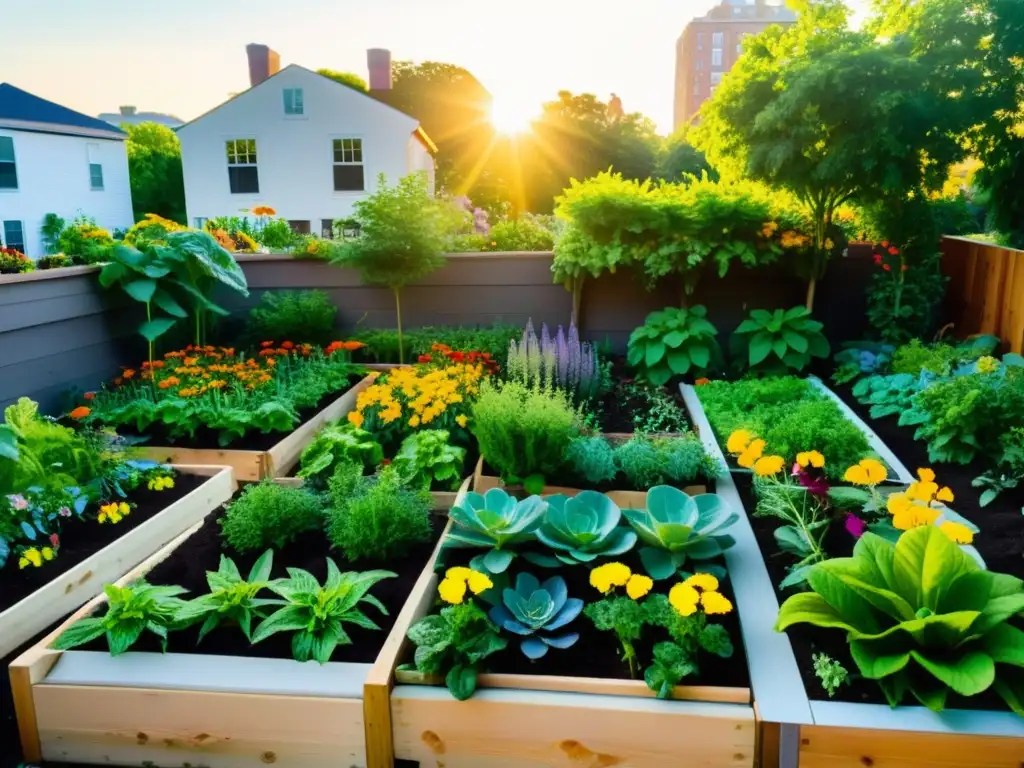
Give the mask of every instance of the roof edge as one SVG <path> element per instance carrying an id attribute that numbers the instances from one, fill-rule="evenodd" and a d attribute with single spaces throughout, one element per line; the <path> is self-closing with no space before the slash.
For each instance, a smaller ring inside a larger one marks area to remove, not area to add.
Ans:
<path id="1" fill-rule="evenodd" d="M 29 132 L 76 136 L 90 138 L 99 138 L 124 141 L 128 139 L 128 133 L 115 126 L 111 126 L 109 130 L 88 128 L 57 123 L 29 121 L 0 118 L 0 128 Z"/>

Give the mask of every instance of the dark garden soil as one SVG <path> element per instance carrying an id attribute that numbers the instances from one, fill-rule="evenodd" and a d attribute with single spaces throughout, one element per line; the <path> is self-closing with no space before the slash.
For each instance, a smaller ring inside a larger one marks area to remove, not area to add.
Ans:
<path id="1" fill-rule="evenodd" d="M 578 632 L 579 640 L 569 649 L 552 648 L 539 660 L 531 661 L 521 652 L 518 638 L 512 636 L 507 648 L 489 657 L 485 664 L 488 672 L 498 673 L 615 679 L 629 679 L 629 667 L 621 658 L 621 647 L 614 633 L 597 630 L 589 618 L 582 613 L 559 633 Z M 729 687 L 749 687 L 749 678 L 737 611 L 716 618 L 715 622 L 726 626 L 735 649 L 732 658 L 725 659 L 703 652 L 699 658 L 700 674 L 685 679 L 681 684 Z M 544 580 L 554 575 L 561 575 L 567 583 L 569 597 L 582 598 L 586 604 L 600 600 L 600 594 L 589 583 L 590 568 L 583 565 L 544 568 L 528 563 L 520 554 L 509 567 L 508 575 L 512 584 L 520 571 L 527 571 Z M 642 680 L 642 671 L 650 662 L 653 643 L 669 639 L 664 630 L 645 628 L 646 638 L 634 644 L 641 664 L 638 679 Z M 468 564 L 480 550 L 454 549 L 445 567 Z M 644 572 L 635 550 L 613 559 L 627 565 L 636 573 Z M 671 579 L 655 582 L 653 593 L 666 593 L 678 581 Z M 724 580 L 719 590 L 735 604 L 730 584 Z M 404 661 L 412 663 L 411 651 Z"/>
<path id="2" fill-rule="evenodd" d="M 791 643 L 805 689 L 809 698 L 816 701 L 838 701 L 856 703 L 888 704 L 877 683 L 856 675 L 857 667 L 852 659 L 844 632 L 800 624 L 785 630 Z M 773 532 L 784 523 L 776 518 L 755 516 L 756 500 L 753 490 L 752 476 L 748 473 L 733 472 L 733 477 L 752 527 L 780 605 L 790 596 L 797 593 L 799 589 L 780 590 L 778 585 L 788 576 L 788 567 L 795 562 L 795 558 L 779 550 Z M 817 653 L 823 653 L 842 664 L 850 674 L 848 683 L 840 687 L 833 699 L 829 699 L 814 671 L 812 656 Z M 832 557 L 850 557 L 856 540 L 844 529 L 843 518 L 839 516 L 832 524 L 824 542 L 825 551 Z M 946 709 L 1007 710 L 1006 704 L 991 691 L 979 696 L 966 697 L 950 694 Z M 917 705 L 917 701 L 908 692 L 902 704 Z"/>
<path id="3" fill-rule="evenodd" d="M 284 548 L 275 550 L 272 578 L 287 577 L 286 567 L 302 568 L 314 575 L 322 585 L 327 575 L 326 558 L 332 557 L 342 572 L 382 569 L 397 573 L 397 578 L 384 579 L 371 588 L 370 593 L 386 605 L 387 615 L 368 605 L 363 606 L 363 611 L 379 625 L 380 631 L 365 629 L 352 624 L 344 624 L 343 628 L 353 641 L 351 645 L 339 645 L 330 660 L 337 662 L 373 663 L 416 581 L 426 564 L 443 529 L 444 518 L 433 515 L 431 538 L 426 542 L 418 545 L 400 562 L 377 563 L 361 561 L 351 564 L 340 552 L 331 550 L 329 542 L 321 531 L 308 532 Z M 222 514 L 223 507 L 207 517 L 203 526 L 166 560 L 151 570 L 147 577 L 149 583 L 181 586 L 189 590 L 186 599 L 209 593 L 205 572 L 217 570 L 222 553 L 233 559 L 243 577 L 247 576 L 251 568 L 262 552 L 237 553 L 222 541 L 218 521 Z M 291 659 L 291 633 L 280 633 L 252 646 L 237 626 L 223 624 L 197 644 L 199 626 L 170 633 L 167 651 L 177 653 Z M 161 652 L 159 640 L 150 633 L 145 633 L 132 651 Z M 101 638 L 83 648 L 87 650 L 107 651 L 106 640 Z M 268 591 L 263 597 L 276 597 Z"/>
<path id="4" fill-rule="evenodd" d="M 143 487 L 129 494 L 128 502 L 134 505 L 130 514 L 114 525 L 98 523 L 95 519 L 96 507 L 91 504 L 89 513 L 93 518 L 85 520 L 70 517 L 60 535 L 60 547 L 56 558 L 40 567 L 18 568 L 17 558 L 12 554 L 5 568 L 0 569 L 0 611 L 8 608 L 162 511 L 210 479 L 204 476 L 177 474 L 174 488 L 158 492 Z"/>
<path id="5" fill-rule="evenodd" d="M 170 438 L 164 424 L 154 423 L 141 437 L 145 438 L 145 446 L 171 447 L 197 449 L 267 451 L 281 441 L 291 432 L 275 432 L 265 433 L 253 431 L 225 446 L 219 443 L 219 431 L 205 427 L 198 429 L 193 437 L 184 437 Z M 347 385 L 343 389 L 325 394 L 314 406 L 298 410 L 299 420 L 295 428 L 299 428 L 364 378 L 363 374 L 354 374 L 349 377 Z M 134 437 L 127 431 L 129 427 L 125 425 L 119 428 L 119 435 Z"/>
<path id="6" fill-rule="evenodd" d="M 852 395 L 850 386 L 832 386 L 833 390 L 867 423 L 913 474 L 920 467 L 930 467 L 935 471 L 938 484 L 952 488 L 955 499 L 952 508 L 979 526 L 981 531 L 973 543 L 991 571 L 1010 574 L 1024 579 L 1024 487 L 1002 492 L 992 503 L 982 509 L 979 502 L 982 489 L 972 487 L 971 481 L 992 467 L 979 459 L 968 465 L 929 462 L 926 442 L 914 440 L 914 427 L 899 427 L 897 416 L 874 420 L 870 416 L 870 406 L 860 405 Z"/>

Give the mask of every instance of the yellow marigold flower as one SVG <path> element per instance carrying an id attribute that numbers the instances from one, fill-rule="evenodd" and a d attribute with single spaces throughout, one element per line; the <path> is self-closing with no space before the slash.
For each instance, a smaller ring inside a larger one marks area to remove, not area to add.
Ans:
<path id="1" fill-rule="evenodd" d="M 805 468 L 809 466 L 816 468 L 823 468 L 825 461 L 824 455 L 815 450 L 810 451 L 798 452 L 796 461 L 798 465 Z"/>
<path id="2" fill-rule="evenodd" d="M 364 417 L 362 413 L 358 411 L 351 411 L 347 417 L 349 422 L 358 428 L 361 428 L 364 422 Z"/>
<path id="3" fill-rule="evenodd" d="M 696 589 L 685 583 L 677 583 L 671 589 L 669 593 L 669 602 L 678 613 L 683 616 L 689 616 L 695 613 L 700 600 L 700 596 Z"/>
<path id="4" fill-rule="evenodd" d="M 118 510 L 121 515 L 126 515 L 130 513 L 131 509 L 129 505 L 125 502 L 121 502 L 118 506 Z"/>
<path id="5" fill-rule="evenodd" d="M 771 476 L 780 472 L 785 464 L 785 460 L 781 456 L 773 455 L 758 459 L 753 466 L 754 473 L 761 477 Z"/>
<path id="6" fill-rule="evenodd" d="M 719 587 L 719 581 L 715 576 L 705 573 L 696 573 L 684 581 L 683 584 L 704 591 L 716 591 Z"/>
<path id="7" fill-rule="evenodd" d="M 467 567 L 457 566 L 447 569 L 445 575 L 446 579 L 452 579 L 466 581 L 474 571 Z"/>
<path id="8" fill-rule="evenodd" d="M 923 505 L 917 504 L 911 504 L 910 506 L 895 513 L 893 519 L 893 525 L 896 529 L 904 531 L 923 526 L 933 524 L 939 516 L 939 511 Z"/>
<path id="9" fill-rule="evenodd" d="M 933 470 L 929 468 L 918 468 L 917 471 L 918 478 L 923 482 L 934 482 L 936 477 L 936 476 Z"/>
<path id="10" fill-rule="evenodd" d="M 905 493 L 893 493 L 888 496 L 886 503 L 887 510 L 892 514 L 905 511 L 914 505 L 912 501 Z"/>
<path id="11" fill-rule="evenodd" d="M 744 452 L 754 438 L 754 434 L 744 429 L 740 429 L 733 432 L 729 437 L 727 441 L 727 449 L 730 454 L 740 454 Z"/>
<path id="12" fill-rule="evenodd" d="M 754 464 L 763 454 L 767 442 L 762 439 L 754 439 L 747 447 L 737 460 L 738 465 L 744 468 L 752 468 Z"/>
<path id="13" fill-rule="evenodd" d="M 468 422 L 468 417 L 464 414 L 459 414 L 455 419 L 456 422 L 460 427 L 465 428 Z"/>
<path id="14" fill-rule="evenodd" d="M 718 592 L 709 591 L 701 594 L 701 605 L 705 613 L 710 615 L 721 614 L 727 614 L 731 612 L 733 607 L 730 601 Z"/>
<path id="15" fill-rule="evenodd" d="M 974 536 L 971 530 L 962 524 L 951 521 L 947 521 L 940 524 L 939 528 L 949 539 L 958 544 L 972 544 Z"/>
<path id="16" fill-rule="evenodd" d="M 474 571 L 472 571 L 468 577 L 467 584 L 470 590 L 474 594 L 479 594 L 493 587 L 494 585 L 491 579 L 485 574 Z"/>
<path id="17" fill-rule="evenodd" d="M 19 569 L 23 569 L 29 566 L 40 567 L 42 563 L 42 556 L 39 550 L 34 547 L 23 551 L 19 560 Z"/>
<path id="18" fill-rule="evenodd" d="M 653 586 L 653 580 L 649 577 L 638 574 L 633 574 L 629 579 L 626 585 L 626 593 L 631 599 L 636 600 L 644 596 L 649 593 Z"/>
<path id="19" fill-rule="evenodd" d="M 628 566 L 617 562 L 611 562 L 594 569 L 590 572 L 590 584 L 606 595 L 613 587 L 626 586 L 632 574 Z"/>
<path id="20" fill-rule="evenodd" d="M 420 417 L 417 415 L 413 415 L 409 420 L 408 425 L 412 428 L 417 428 L 420 424 Z"/>
<path id="21" fill-rule="evenodd" d="M 857 485 L 870 486 L 874 486 L 884 481 L 887 477 L 887 472 L 884 466 L 878 460 L 869 458 L 862 460 L 857 464 L 847 469 L 844 475 L 844 481 Z"/>
<path id="22" fill-rule="evenodd" d="M 41 549 L 41 553 L 44 560 L 48 561 L 53 560 L 55 555 L 54 550 L 48 546 Z"/>
<path id="23" fill-rule="evenodd" d="M 977 360 L 977 369 L 979 373 L 990 373 L 996 371 L 999 367 L 1000 363 L 996 358 L 989 356 L 983 356 Z"/>
<path id="24" fill-rule="evenodd" d="M 936 499 L 941 502 L 948 503 L 952 503 L 955 499 L 954 495 L 949 487 L 941 487 L 936 495 Z"/>
<path id="25" fill-rule="evenodd" d="M 467 585 L 465 581 L 458 579 L 446 578 L 439 583 L 438 592 L 441 599 L 450 604 L 461 604 L 464 600 L 467 589 Z"/>

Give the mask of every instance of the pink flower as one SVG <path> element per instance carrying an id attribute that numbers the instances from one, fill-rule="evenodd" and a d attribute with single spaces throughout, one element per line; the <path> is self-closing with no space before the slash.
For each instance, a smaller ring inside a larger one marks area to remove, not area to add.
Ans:
<path id="1" fill-rule="evenodd" d="M 867 531 L 867 525 L 863 520 L 852 513 L 847 513 L 844 524 L 847 531 L 855 538 L 859 538 Z"/>
<path id="2" fill-rule="evenodd" d="M 58 534 L 55 533 L 50 535 L 49 539 L 53 548 L 55 549 L 59 548 L 60 543 Z"/>
<path id="3" fill-rule="evenodd" d="M 16 510 L 26 510 L 29 506 L 29 502 L 21 495 L 16 494 L 8 496 L 8 498 L 12 506 Z"/>
<path id="4" fill-rule="evenodd" d="M 72 513 L 71 509 L 66 506 L 62 506 L 58 511 L 59 515 L 63 517 L 71 517 Z"/>

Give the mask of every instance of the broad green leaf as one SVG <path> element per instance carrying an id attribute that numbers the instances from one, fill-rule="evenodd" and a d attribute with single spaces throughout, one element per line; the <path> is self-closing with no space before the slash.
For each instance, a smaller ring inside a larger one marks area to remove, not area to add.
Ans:
<path id="1" fill-rule="evenodd" d="M 152 298 L 154 304 L 164 311 L 173 316 L 179 318 L 186 318 L 188 315 L 187 311 L 182 307 L 172 295 L 162 288 L 157 288 Z"/>
<path id="2" fill-rule="evenodd" d="M 446 684 L 449 690 L 456 699 L 462 701 L 466 700 L 471 697 L 476 688 L 477 682 L 477 673 L 474 667 L 457 664 L 450 670 L 446 676 Z"/>
<path id="3" fill-rule="evenodd" d="M 803 623 L 811 624 L 815 626 L 848 630 L 852 629 L 851 625 L 819 595 L 811 592 L 790 596 L 781 607 L 775 627 L 776 631 L 783 631 L 794 624 Z"/>
<path id="4" fill-rule="evenodd" d="M 871 643 L 853 639 L 850 643 L 851 656 L 863 676 L 872 679 L 880 679 L 894 674 L 904 669 L 910 661 L 910 652 L 906 651 L 883 654 L 877 653 Z"/>
<path id="5" fill-rule="evenodd" d="M 808 351 L 808 340 L 801 334 L 784 328 L 782 332 L 786 344 L 802 354 Z"/>
<path id="6" fill-rule="evenodd" d="M 138 331 L 148 342 L 153 342 L 169 330 L 174 325 L 176 321 L 172 319 L 162 318 L 151 320 L 140 324 Z"/>
<path id="7" fill-rule="evenodd" d="M 707 368 L 710 362 L 710 351 L 708 347 L 700 343 L 691 343 L 689 347 L 689 353 L 694 365 L 699 369 L 703 369 Z"/>
<path id="8" fill-rule="evenodd" d="M 749 365 L 754 366 L 764 361 L 772 351 L 772 335 L 764 331 L 759 331 L 752 336 L 749 343 Z"/>
<path id="9" fill-rule="evenodd" d="M 686 348 L 668 350 L 667 358 L 668 367 L 677 375 L 684 375 L 690 371 L 691 365 L 695 365 L 699 368 L 703 366 L 697 364 L 695 359 L 692 359 L 690 351 Z"/>
<path id="10" fill-rule="evenodd" d="M 142 303 L 150 303 L 157 288 L 157 284 L 155 280 L 144 280 L 146 279 L 129 282 L 124 284 L 123 289 L 134 299 Z"/>
<path id="11" fill-rule="evenodd" d="M 88 617 L 78 621 L 62 633 L 53 643 L 51 647 L 57 650 L 65 650 L 86 644 L 103 635 L 106 630 L 104 622 L 101 618 Z"/>
<path id="12" fill-rule="evenodd" d="M 1024 668 L 1024 631 L 1008 624 L 1001 624 L 988 631 L 981 640 L 981 649 L 993 658 L 996 663 L 1004 663 Z"/>
<path id="13" fill-rule="evenodd" d="M 958 658 L 942 656 L 912 649 L 911 654 L 916 662 L 955 692 L 965 696 L 973 696 L 979 694 L 990 688 L 995 679 L 995 665 L 991 656 L 986 653 L 978 651 L 967 652 Z"/>
<path id="14" fill-rule="evenodd" d="M 648 368 L 654 366 L 662 360 L 666 352 L 666 345 L 660 341 L 653 341 L 648 343 L 645 353 L 645 364 Z"/>

